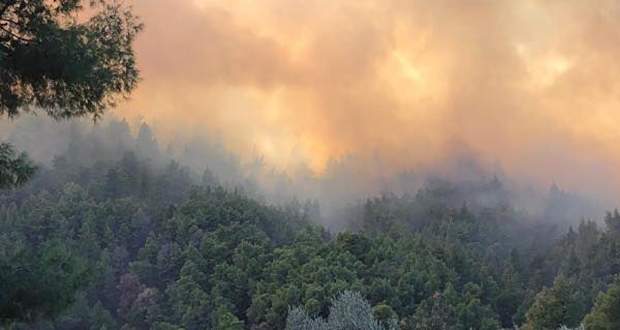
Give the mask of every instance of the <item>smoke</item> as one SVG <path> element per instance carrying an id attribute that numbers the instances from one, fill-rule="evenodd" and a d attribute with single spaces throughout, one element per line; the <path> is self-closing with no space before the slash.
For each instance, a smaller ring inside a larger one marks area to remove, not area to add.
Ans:
<path id="1" fill-rule="evenodd" d="M 327 175 L 328 163 L 354 157 L 378 177 L 387 173 L 433 167 L 463 147 L 474 152 L 483 163 L 499 163 L 508 174 L 548 186 L 552 181 L 590 193 L 617 193 L 620 152 L 615 125 L 619 118 L 620 82 L 620 6 L 617 1 L 599 0 L 454 1 L 402 0 L 377 1 L 217 0 L 133 0 L 134 9 L 147 25 L 136 46 L 144 80 L 132 100 L 114 112 L 131 120 L 142 118 L 152 126 L 161 140 L 197 135 L 222 137 L 228 147 L 248 160 L 258 152 L 268 162 L 297 178 L 309 168 L 317 175 Z"/>
<path id="2" fill-rule="evenodd" d="M 265 188 L 289 197 L 292 191 L 308 198 L 321 197 L 334 203 L 373 195 L 383 190 L 414 191 L 430 176 L 440 175 L 456 181 L 486 179 L 500 172 L 523 186 L 519 191 L 539 191 L 543 196 L 553 181 L 570 191 L 601 197 L 613 205 L 620 187 L 620 147 L 616 125 L 620 120 L 620 61 L 620 2 L 611 0 L 435 1 L 427 0 L 304 0 L 128 0 L 147 27 L 135 44 L 143 79 L 131 100 L 112 112 L 131 123 L 148 122 L 161 146 L 172 145 L 185 152 L 185 163 L 199 170 L 203 159 L 217 172 L 240 172 L 253 178 Z M 199 146 L 213 142 L 206 152 Z"/>
<path id="3" fill-rule="evenodd" d="M 189 191 L 192 185 L 218 186 L 237 191 L 241 189 L 250 197 L 289 209 L 301 209 L 316 221 L 335 231 L 346 229 L 358 219 L 364 200 L 399 200 L 398 204 L 408 206 L 428 203 L 450 208 L 460 208 L 464 205 L 476 213 L 485 214 L 492 210 L 515 210 L 526 219 L 554 224 L 562 230 L 584 218 L 601 218 L 602 212 L 612 206 L 571 191 L 564 191 L 554 184 L 548 190 L 534 189 L 521 179 L 506 177 L 500 165 L 490 166 L 480 162 L 477 155 L 460 144 L 454 142 L 452 150 L 445 151 L 451 156 L 438 161 L 431 167 L 392 173 L 381 170 L 388 162 L 378 154 L 371 158 L 348 156 L 329 162 L 323 175 L 317 176 L 308 167 L 293 180 L 287 173 L 268 164 L 259 153 L 250 161 L 244 161 L 226 147 L 225 142 L 217 138 L 208 139 L 198 136 L 191 139 L 177 139 L 166 144 L 160 144 L 146 123 L 135 123 L 133 132 L 128 121 L 108 117 L 96 123 L 86 120 L 56 122 L 46 117 L 29 115 L 18 118 L 7 133 L 7 140 L 20 150 L 24 150 L 41 165 L 40 179 L 53 183 L 57 175 L 69 181 L 76 180 L 82 184 L 98 178 L 104 182 L 119 164 L 141 164 L 145 173 L 153 175 L 177 176 L 180 191 Z M 426 207 L 418 207 L 415 216 L 423 218 L 428 216 Z"/>

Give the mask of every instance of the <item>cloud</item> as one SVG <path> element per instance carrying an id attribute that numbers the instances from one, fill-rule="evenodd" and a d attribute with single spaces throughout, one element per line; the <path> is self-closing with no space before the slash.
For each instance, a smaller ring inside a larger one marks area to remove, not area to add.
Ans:
<path id="1" fill-rule="evenodd" d="M 617 191 L 620 160 L 620 136 L 616 127 L 620 119 L 620 7 L 615 0 L 440 1 L 420 0 L 303 1 L 299 0 L 133 0 L 134 9 L 147 25 L 136 46 L 144 80 L 131 101 L 114 112 L 128 118 L 140 116 L 153 125 L 162 139 L 195 134 L 218 134 L 240 155 L 264 154 L 265 160 L 290 171 L 306 162 L 318 173 L 323 173 L 331 160 L 353 155 L 362 162 L 380 158 L 372 172 L 385 173 L 410 168 L 428 167 L 452 156 L 456 145 L 465 145 L 488 163 L 499 161 L 508 173 L 547 183 L 555 180 L 575 189 Z"/>

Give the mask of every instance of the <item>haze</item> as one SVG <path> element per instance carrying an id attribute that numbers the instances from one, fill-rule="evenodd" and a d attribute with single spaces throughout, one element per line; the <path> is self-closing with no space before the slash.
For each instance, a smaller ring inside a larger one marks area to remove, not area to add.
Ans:
<path id="1" fill-rule="evenodd" d="M 280 0 L 256 1 L 182 0 L 133 0 L 133 7 L 148 26 L 136 44 L 143 80 L 132 101 L 115 110 L 116 115 L 130 119 L 141 118 L 153 126 L 161 140 L 190 135 L 220 136 L 232 150 L 242 155 L 263 155 L 266 161 L 295 175 L 295 168 L 306 163 L 318 175 L 323 174 L 329 161 L 351 156 L 382 159 L 379 169 L 386 172 L 427 166 L 464 147 L 488 163 L 499 162 L 508 173 L 545 182 L 558 181 L 573 189 L 616 191 L 620 154 L 617 128 L 620 85 L 617 78 L 620 71 L 620 7 L 616 1 L 360 1 L 300 1 Z"/>

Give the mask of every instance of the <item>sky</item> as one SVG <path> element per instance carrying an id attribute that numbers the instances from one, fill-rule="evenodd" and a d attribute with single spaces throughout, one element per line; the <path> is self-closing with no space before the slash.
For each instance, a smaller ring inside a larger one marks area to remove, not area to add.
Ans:
<path id="1" fill-rule="evenodd" d="M 320 177 L 337 161 L 352 156 L 371 171 L 386 173 L 437 166 L 460 155 L 469 155 L 489 164 L 499 164 L 508 175 L 546 184 L 557 182 L 570 189 L 593 192 L 617 193 L 620 189 L 620 60 L 620 1 L 602 0 L 440 0 L 126 0 L 146 25 L 135 46 L 142 79 L 131 99 L 112 112 L 134 123 L 139 118 L 152 126 L 160 142 L 199 135 L 221 138 L 230 149 L 248 159 L 261 154 L 265 161 L 292 174 L 304 166 Z"/>

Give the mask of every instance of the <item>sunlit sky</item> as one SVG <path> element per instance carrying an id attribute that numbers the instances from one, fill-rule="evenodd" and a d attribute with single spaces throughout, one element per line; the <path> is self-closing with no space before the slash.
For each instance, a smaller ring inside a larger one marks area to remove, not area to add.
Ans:
<path id="1" fill-rule="evenodd" d="M 620 165 L 620 0 L 517 0 L 513 1 L 477 0 L 374 0 L 131 0 L 134 10 L 147 26 L 135 45 L 143 80 L 131 99 L 113 112 L 132 121 L 139 117 L 152 124 L 162 142 L 180 136 L 204 135 L 221 137 L 234 152 L 250 157 L 261 153 L 267 162 L 287 170 L 306 163 L 320 176 L 329 161 L 349 154 L 384 158 L 385 172 L 429 164 L 464 146 L 483 159 L 500 162 L 507 172 L 542 180 L 564 181 L 576 188 L 589 185 L 591 189 L 617 189 Z"/>

